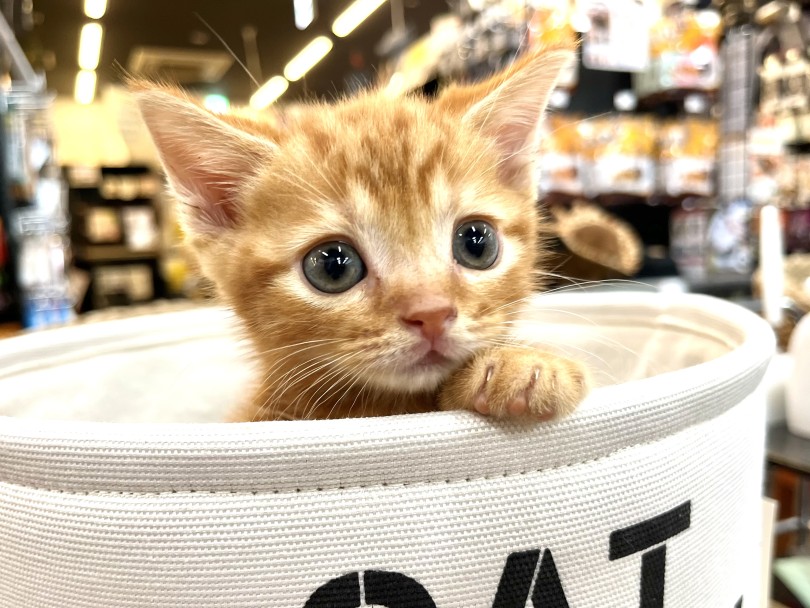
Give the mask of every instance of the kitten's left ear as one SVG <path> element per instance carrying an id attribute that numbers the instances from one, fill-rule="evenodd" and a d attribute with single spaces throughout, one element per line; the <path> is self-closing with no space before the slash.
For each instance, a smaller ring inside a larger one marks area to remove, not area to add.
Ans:
<path id="1" fill-rule="evenodd" d="M 462 120 L 476 130 L 495 140 L 500 157 L 499 174 L 506 183 L 520 190 L 531 191 L 535 182 L 533 168 L 538 146 L 538 130 L 550 96 L 562 71 L 574 57 L 574 48 L 563 47 L 544 50 L 523 58 L 505 73 L 494 77 L 495 88 L 467 110 Z"/>

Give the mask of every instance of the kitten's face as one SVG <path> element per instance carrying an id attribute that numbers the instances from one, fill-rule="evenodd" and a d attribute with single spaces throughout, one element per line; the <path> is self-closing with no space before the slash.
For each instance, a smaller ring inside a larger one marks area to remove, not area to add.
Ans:
<path id="1" fill-rule="evenodd" d="M 334 106 L 313 106 L 299 110 L 281 126 L 225 119 L 240 130 L 192 122 L 199 135 L 198 150 L 189 142 L 162 139 L 147 105 L 142 104 L 176 193 L 192 207 L 186 222 L 204 272 L 216 282 L 222 295 L 244 320 L 260 352 L 272 353 L 280 371 L 296 367 L 300 378 L 327 372 L 333 382 L 410 392 L 434 390 L 450 371 L 481 347 L 498 341 L 507 331 L 521 300 L 531 293 L 538 252 L 538 224 L 532 176 L 531 152 L 524 147 L 533 135 L 543 104 L 532 98 L 532 121 L 525 120 L 525 102 L 515 107 L 514 92 L 500 87 L 486 95 L 459 88 L 437 103 L 372 94 Z M 218 161 L 205 156 L 206 137 L 217 137 L 217 127 L 229 138 L 219 162 L 242 164 L 240 173 L 207 165 Z M 559 67 L 553 62 L 554 75 L 529 93 L 546 95 Z M 185 159 L 176 157 L 180 144 L 189 148 Z M 521 77 L 518 71 L 506 84 Z"/>
<path id="2" fill-rule="evenodd" d="M 472 129 L 461 129 L 459 121 L 434 111 L 427 103 L 399 101 L 382 105 L 375 99 L 362 99 L 334 111 L 311 110 L 289 126 L 293 135 L 281 143 L 273 162 L 265 166 L 243 200 L 250 217 L 226 241 L 211 248 L 207 265 L 231 303 L 249 323 L 273 336 L 266 347 L 312 340 L 337 340 L 304 352 L 309 355 L 329 350 L 372 384 L 401 390 L 434 389 L 447 372 L 487 341 L 503 334 L 514 302 L 529 294 L 536 252 L 537 230 L 534 198 L 506 186 L 497 176 L 498 159 Z M 439 328 L 426 337 L 416 324 L 424 314 Z M 478 245 L 482 252 L 477 259 L 468 249 Z"/>

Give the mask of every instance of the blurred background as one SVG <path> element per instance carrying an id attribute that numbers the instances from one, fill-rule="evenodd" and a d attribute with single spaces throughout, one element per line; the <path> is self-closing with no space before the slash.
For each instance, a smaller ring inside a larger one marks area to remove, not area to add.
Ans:
<path id="1" fill-rule="evenodd" d="M 0 0 L 0 335 L 207 301 L 211 293 L 188 260 L 151 141 L 121 82 L 125 74 L 179 83 L 215 113 L 244 105 L 260 111 L 316 99 L 330 100 L 374 86 L 397 94 L 433 97 L 450 81 L 483 79 L 521 54 L 550 42 L 577 39 L 580 49 L 553 95 L 540 146 L 537 201 L 546 212 L 561 283 L 595 281 L 616 287 L 628 279 L 656 290 L 706 293 L 738 301 L 768 318 L 784 349 L 796 324 L 810 309 L 810 2 L 783 0 L 212 0 Z M 769 431 L 769 494 L 780 501 L 777 555 L 807 553 L 810 518 L 810 438 L 797 439 L 781 425 Z M 805 560 L 793 574 L 784 569 L 774 590 L 788 606 L 810 605 L 810 561 Z"/>
<path id="2" fill-rule="evenodd" d="M 121 83 L 124 74 L 173 81 L 188 89 L 215 113 L 246 104 L 257 110 L 315 99 L 328 100 L 375 85 L 402 94 L 433 96 L 450 80 L 484 78 L 530 48 L 563 39 L 579 39 L 580 51 L 553 96 L 541 152 L 538 203 L 551 209 L 560 272 L 575 279 L 638 278 L 679 290 L 700 291 L 753 303 L 761 284 L 751 276 L 758 265 L 761 229 L 780 233 L 771 257 L 810 250 L 810 200 L 807 105 L 809 24 L 801 6 L 790 2 L 634 0 L 234 0 L 224 3 L 213 0 L 2 0 L 3 29 L 0 63 L 0 219 L 0 322 L 6 331 L 61 324 L 87 312 L 177 298 L 205 298 L 209 292 L 187 263 L 151 142 Z M 779 212 L 760 228 L 759 209 L 775 205 Z M 781 323 L 781 300 L 771 297 L 774 318 Z"/>

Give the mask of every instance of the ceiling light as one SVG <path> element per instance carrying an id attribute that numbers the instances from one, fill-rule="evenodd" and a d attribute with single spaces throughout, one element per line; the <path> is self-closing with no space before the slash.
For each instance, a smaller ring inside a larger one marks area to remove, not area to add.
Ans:
<path id="1" fill-rule="evenodd" d="M 284 76 L 290 81 L 298 81 L 327 54 L 332 49 L 333 45 L 332 41 L 326 36 L 319 36 L 313 40 L 300 51 L 284 68 Z"/>
<path id="2" fill-rule="evenodd" d="M 348 35 L 386 1 L 384 0 L 357 0 L 347 7 L 335 20 L 332 25 L 332 32 L 339 37 L 344 37 Z"/>
<path id="3" fill-rule="evenodd" d="M 103 27 L 98 23 L 95 22 L 86 24 L 82 28 L 80 38 L 78 61 L 79 67 L 83 70 L 94 70 L 98 67 L 99 62 L 103 32 Z"/>
<path id="4" fill-rule="evenodd" d="M 315 0 L 294 0 L 294 19 L 297 29 L 302 30 L 306 29 L 313 21 L 315 16 Z"/>
<path id="5" fill-rule="evenodd" d="M 260 110 L 265 108 L 277 100 L 288 88 L 288 82 L 283 76 L 275 76 L 270 79 L 251 96 L 250 101 L 250 105 L 253 109 Z"/>
<path id="6" fill-rule="evenodd" d="M 82 70 L 78 72 L 76 79 L 74 97 L 77 103 L 86 105 L 92 103 L 95 97 L 96 85 L 96 71 Z"/>
<path id="7" fill-rule="evenodd" d="M 104 16 L 107 6 L 107 0 L 84 0 L 84 11 L 87 17 L 93 19 L 99 19 Z"/>
<path id="8" fill-rule="evenodd" d="M 229 98 L 221 94 L 208 94 L 203 99 L 203 106 L 210 111 L 216 114 L 224 114 L 229 110 L 230 106 Z"/>

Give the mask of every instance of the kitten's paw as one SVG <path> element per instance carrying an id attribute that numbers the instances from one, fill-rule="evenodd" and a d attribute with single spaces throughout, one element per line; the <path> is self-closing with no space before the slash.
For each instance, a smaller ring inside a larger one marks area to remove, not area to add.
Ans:
<path id="1" fill-rule="evenodd" d="M 498 347 L 484 351 L 476 356 L 466 365 L 454 373 L 443 385 L 439 395 L 439 407 L 444 410 L 459 409 L 471 409 L 483 414 L 497 417 L 518 416 L 530 416 L 544 421 L 567 415 L 574 411 L 589 390 L 588 374 L 581 364 L 557 355 L 525 347 Z"/>

